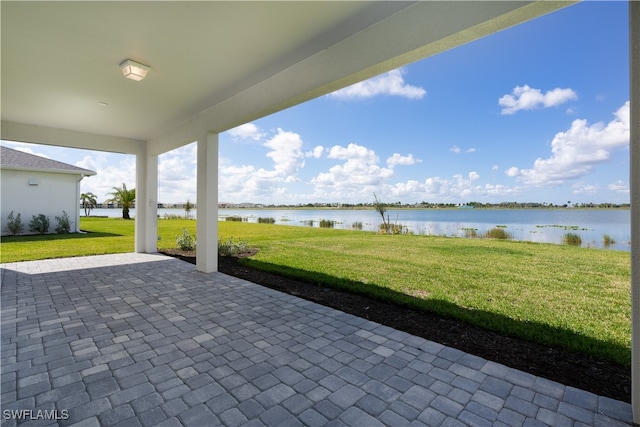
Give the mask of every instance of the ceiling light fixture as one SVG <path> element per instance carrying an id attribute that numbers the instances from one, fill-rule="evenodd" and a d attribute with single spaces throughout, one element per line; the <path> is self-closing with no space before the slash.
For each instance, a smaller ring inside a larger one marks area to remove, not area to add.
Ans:
<path id="1" fill-rule="evenodd" d="M 147 73 L 150 69 L 150 67 L 136 62 L 128 59 L 123 62 L 120 65 L 122 72 L 125 77 L 136 81 L 140 81 L 145 78 Z"/>

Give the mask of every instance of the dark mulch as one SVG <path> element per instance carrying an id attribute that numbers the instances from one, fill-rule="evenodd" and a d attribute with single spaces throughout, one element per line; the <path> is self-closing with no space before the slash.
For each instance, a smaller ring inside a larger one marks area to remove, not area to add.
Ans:
<path id="1" fill-rule="evenodd" d="M 615 399 L 630 402 L 630 392 L 631 376 L 629 368 L 611 362 L 599 360 L 563 349 L 550 347 L 502 335 L 456 320 L 359 295 L 306 283 L 301 281 L 254 269 L 241 264 L 237 257 L 219 257 L 219 271 L 223 273 L 290 294 L 395 328 L 529 373 Z M 171 250 L 161 252 L 195 264 L 195 254 Z"/>

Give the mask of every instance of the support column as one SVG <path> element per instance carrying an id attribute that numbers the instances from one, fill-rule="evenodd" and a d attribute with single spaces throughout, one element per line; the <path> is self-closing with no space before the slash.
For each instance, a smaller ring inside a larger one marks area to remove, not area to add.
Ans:
<path id="1" fill-rule="evenodd" d="M 80 175 L 76 183 L 76 208 L 74 211 L 74 225 L 71 231 L 78 233 L 80 232 L 80 211 L 82 208 L 80 207 L 81 189 L 81 182 L 85 175 Z"/>
<path id="2" fill-rule="evenodd" d="M 630 188 L 631 210 L 631 278 L 632 318 L 632 398 L 633 422 L 640 425 L 640 2 L 634 1 L 629 1 L 630 65 Z"/>
<path id="3" fill-rule="evenodd" d="M 196 239 L 197 243 L 196 260 L 196 270 L 207 273 L 218 271 L 218 141 L 218 133 L 206 133 L 201 136 L 197 142 L 197 200 L 196 204 L 197 218 Z"/>
<path id="4" fill-rule="evenodd" d="M 158 155 L 137 154 L 136 157 L 136 199 L 135 222 L 135 251 L 145 253 L 153 253 L 157 252 L 157 205 L 158 183 Z"/>

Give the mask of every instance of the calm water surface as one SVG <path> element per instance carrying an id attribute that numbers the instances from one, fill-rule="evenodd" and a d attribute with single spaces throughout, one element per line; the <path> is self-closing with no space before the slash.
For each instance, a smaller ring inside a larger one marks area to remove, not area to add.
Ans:
<path id="1" fill-rule="evenodd" d="M 500 225 L 517 240 L 552 243 L 560 244 L 565 233 L 571 232 L 580 235 L 584 247 L 605 248 L 604 235 L 610 236 L 615 242 L 607 247 L 609 249 L 630 251 L 630 211 L 625 209 L 568 209 L 529 209 L 525 210 L 511 209 L 439 209 L 417 210 L 389 210 L 387 213 L 391 222 L 401 224 L 416 234 L 456 237 L 466 237 L 473 229 L 478 235 Z M 313 221 L 313 227 L 319 227 L 320 219 L 336 221 L 334 228 L 351 229 L 354 222 L 362 222 L 362 230 L 371 231 L 377 230 L 381 221 L 380 216 L 374 210 L 304 209 L 219 209 L 219 220 L 223 221 L 229 216 L 241 216 L 249 222 L 257 222 L 259 217 L 276 219 L 276 224 L 307 226 Z M 92 215 L 120 216 L 122 211 L 118 209 L 93 209 Z M 166 214 L 185 215 L 182 209 L 159 209 L 158 214 L 161 218 Z M 131 215 L 135 216 L 135 210 L 131 209 Z M 195 209 L 190 213 L 195 218 Z"/>

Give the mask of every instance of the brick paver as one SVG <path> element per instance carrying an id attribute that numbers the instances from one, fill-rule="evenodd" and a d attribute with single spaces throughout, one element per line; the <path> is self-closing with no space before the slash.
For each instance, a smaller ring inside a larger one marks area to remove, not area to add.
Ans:
<path id="1" fill-rule="evenodd" d="M 156 254 L 119 254 L 6 264 L 2 264 L 2 427 L 22 424 L 18 417 L 29 420 L 23 425 L 98 426 L 135 425 L 190 426 L 213 425 L 239 426 L 246 425 L 394 425 L 631 425 L 630 405 L 544 379 L 357 317 L 219 273 L 205 274 L 196 272 L 191 264 Z M 57 415 L 57 420 L 41 419 Z"/>

